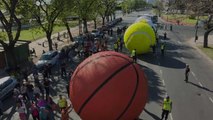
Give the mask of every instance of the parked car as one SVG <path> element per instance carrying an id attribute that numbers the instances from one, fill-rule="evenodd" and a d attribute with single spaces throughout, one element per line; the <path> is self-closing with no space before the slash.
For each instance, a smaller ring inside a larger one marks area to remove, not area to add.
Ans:
<path id="1" fill-rule="evenodd" d="M 95 38 L 98 37 L 102 37 L 103 35 L 103 33 L 99 30 L 95 29 L 94 30 L 93 29 L 91 33 Z"/>
<path id="2" fill-rule="evenodd" d="M 12 77 L 8 76 L 1 78 L 0 81 L 0 100 L 4 99 L 5 98 L 12 93 L 14 88 L 15 88 L 18 83 L 16 79 Z"/>
<path id="3" fill-rule="evenodd" d="M 39 70 L 43 70 L 44 66 L 48 64 L 52 66 L 54 66 L 57 62 L 59 59 L 59 52 L 57 51 L 49 51 L 45 53 L 41 56 L 41 57 L 36 64 L 36 66 L 38 69 Z"/>

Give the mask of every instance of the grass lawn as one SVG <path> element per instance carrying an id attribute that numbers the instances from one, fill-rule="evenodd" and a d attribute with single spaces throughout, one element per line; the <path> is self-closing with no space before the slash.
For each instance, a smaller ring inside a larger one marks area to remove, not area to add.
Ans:
<path id="1" fill-rule="evenodd" d="M 196 19 L 191 19 L 190 20 L 189 15 L 177 14 L 163 14 L 162 17 L 163 15 L 164 19 L 167 19 L 167 17 L 169 21 L 175 21 L 180 20 L 181 23 L 191 25 L 195 25 L 197 21 Z M 207 19 L 207 16 L 201 16 L 200 19 L 202 20 Z"/>
<path id="2" fill-rule="evenodd" d="M 32 41 L 37 39 L 42 38 L 46 36 L 45 32 L 42 32 L 44 31 L 40 28 L 33 28 L 35 29 L 23 30 L 21 31 L 20 38 L 18 39 L 23 40 L 27 40 Z M 67 29 L 63 26 L 55 26 L 54 28 L 54 32 L 52 33 L 54 33 Z"/>
<path id="3" fill-rule="evenodd" d="M 213 60 L 213 45 L 209 45 L 209 47 L 207 48 L 203 48 L 203 46 L 198 46 L 203 52 L 204 53 L 210 58 Z"/>
<path id="4" fill-rule="evenodd" d="M 37 39 L 42 38 L 46 36 L 45 32 L 42 32 L 44 31 L 40 28 L 33 28 L 35 29 L 23 30 L 22 29 L 21 34 L 19 39 L 22 40 L 27 40 L 32 41 Z M 65 26 L 61 26 L 57 25 L 54 27 L 53 34 L 67 29 L 66 28 Z M 70 28 L 71 27 L 74 27 L 78 25 L 78 21 L 73 21 L 69 23 Z"/>
<path id="5" fill-rule="evenodd" d="M 26 30 L 22 30 L 19 38 L 21 40 L 26 40 L 31 41 L 36 40 L 40 38 L 42 38 L 46 36 L 45 32 L 40 28 L 33 28 Z M 61 26 L 57 25 L 54 27 L 53 34 L 58 32 L 61 31 L 66 30 L 66 27 L 65 26 Z M 72 27 L 74 27 L 78 25 L 78 21 L 73 21 L 71 22 L 70 22 L 69 26 Z M 6 36 L 6 33 L 0 32 L 0 35 Z"/>

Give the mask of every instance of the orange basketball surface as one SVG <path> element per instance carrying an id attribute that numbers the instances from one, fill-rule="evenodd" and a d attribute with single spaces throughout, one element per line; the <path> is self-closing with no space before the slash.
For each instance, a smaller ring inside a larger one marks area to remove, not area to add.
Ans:
<path id="1" fill-rule="evenodd" d="M 117 119 L 126 120 L 133 120 L 139 116 L 143 109 L 146 103 L 148 95 L 147 88 L 147 80 L 143 71 L 138 64 L 133 63 L 132 59 L 127 56 L 120 53 L 115 52 L 111 51 L 107 51 L 105 52 L 100 52 L 91 56 L 82 62 L 76 69 L 71 79 L 70 86 L 70 98 L 73 105 L 74 109 L 83 120 L 113 120 Z"/>

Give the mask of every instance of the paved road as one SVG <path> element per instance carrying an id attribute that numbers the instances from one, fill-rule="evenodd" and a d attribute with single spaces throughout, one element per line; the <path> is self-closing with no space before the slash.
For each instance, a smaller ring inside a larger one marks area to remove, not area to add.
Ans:
<path id="1" fill-rule="evenodd" d="M 150 88 L 151 92 L 159 91 L 156 93 L 151 93 L 150 101 L 154 98 L 160 97 L 160 95 L 165 93 L 169 95 L 173 101 L 173 108 L 172 115 L 170 115 L 170 120 L 211 120 L 213 117 L 212 110 L 213 112 L 213 82 L 211 78 L 213 78 L 213 74 L 212 73 L 213 69 L 213 65 L 211 61 L 201 54 L 193 47 L 191 45 L 189 40 L 193 40 L 190 38 L 194 37 L 194 27 L 180 26 L 174 26 L 174 31 L 166 31 L 170 39 L 161 41 L 166 43 L 166 57 L 161 57 L 158 55 L 155 59 L 149 54 L 142 57 L 141 63 L 152 70 L 148 70 L 150 71 L 154 73 L 147 76 L 152 79 L 149 79 L 149 83 L 153 83 L 154 89 Z M 189 83 L 184 83 L 184 72 L 185 64 L 189 64 L 191 68 L 191 72 L 189 78 Z M 148 114 L 154 119 L 158 119 L 160 117 L 159 113 L 155 112 L 156 110 Z M 204 30 L 202 30 L 197 34 L 202 35 Z M 162 36 L 165 31 L 160 31 Z M 158 85 L 160 88 L 156 91 L 157 87 Z M 147 104 L 148 106 L 153 106 L 151 105 Z M 152 71 L 153 69 L 156 73 Z M 164 86 L 161 91 L 162 86 Z M 150 109 L 151 112 L 152 107 Z"/>
<path id="2" fill-rule="evenodd" d="M 199 53 L 195 48 L 191 46 L 192 44 L 195 33 L 194 27 L 190 26 L 179 26 L 173 25 L 173 31 L 160 30 L 158 35 L 163 35 L 164 32 L 168 32 L 167 33 L 169 40 L 164 40 L 160 41 L 166 43 L 166 56 L 161 58 L 159 47 L 158 48 L 158 52 L 156 56 L 154 56 L 150 53 L 145 55 L 140 56 L 139 64 L 141 64 L 145 71 L 149 79 L 149 100 L 146 105 L 145 109 L 140 116 L 141 119 L 146 120 L 156 120 L 160 119 L 161 115 L 161 103 L 164 97 L 167 93 L 173 101 L 173 109 L 172 113 L 169 118 L 171 120 L 211 120 L 213 117 L 212 110 L 213 112 L 213 82 L 211 78 L 213 78 L 213 73 L 212 75 L 213 67 L 213 62 L 211 61 L 202 54 Z M 189 64 L 191 68 L 191 72 L 189 78 L 189 83 L 184 83 L 184 72 L 185 64 Z M 136 19 L 137 15 L 143 13 L 133 13 L 125 19 L 123 23 L 126 24 L 132 23 Z M 203 29 L 199 29 L 198 36 L 202 36 L 205 31 Z"/>

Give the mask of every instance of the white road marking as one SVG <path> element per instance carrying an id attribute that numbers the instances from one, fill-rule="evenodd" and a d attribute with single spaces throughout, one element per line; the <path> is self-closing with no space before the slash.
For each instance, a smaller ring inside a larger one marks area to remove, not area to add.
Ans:
<path id="1" fill-rule="evenodd" d="M 173 120 L 172 113 L 170 113 L 170 119 Z"/>
<path id="2" fill-rule="evenodd" d="M 199 82 L 199 84 L 202 88 L 204 86 Z"/>
<path id="3" fill-rule="evenodd" d="M 210 97 L 209 96 L 209 100 L 213 103 L 213 99 Z"/>
<path id="4" fill-rule="evenodd" d="M 162 70 L 160 70 L 160 74 L 162 75 Z"/>
<path id="5" fill-rule="evenodd" d="M 182 60 L 186 60 L 182 57 L 181 58 Z"/>
<path id="6" fill-rule="evenodd" d="M 180 43 L 182 42 L 178 41 L 177 40 L 178 44 L 182 44 Z"/>
<path id="7" fill-rule="evenodd" d="M 194 77 L 196 77 L 195 73 L 193 72 L 191 72 Z"/>
<path id="8" fill-rule="evenodd" d="M 165 86 L 165 82 L 163 78 L 162 80 L 163 86 Z"/>

